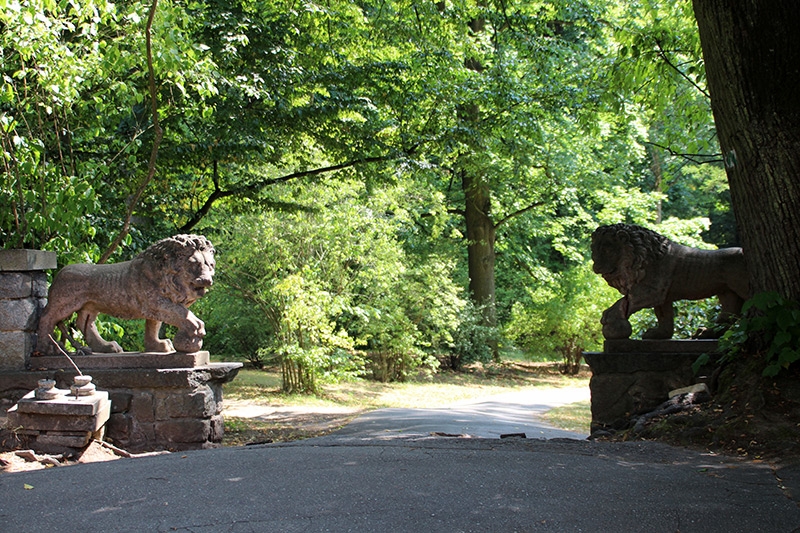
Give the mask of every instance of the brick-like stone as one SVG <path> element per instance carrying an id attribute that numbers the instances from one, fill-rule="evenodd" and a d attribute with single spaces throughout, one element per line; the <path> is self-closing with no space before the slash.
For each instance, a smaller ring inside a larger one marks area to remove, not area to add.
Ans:
<path id="1" fill-rule="evenodd" d="M 211 442 L 218 443 L 222 442 L 224 435 L 224 419 L 222 415 L 216 415 L 210 418 L 210 432 L 209 439 Z"/>
<path id="2" fill-rule="evenodd" d="M 28 272 L 0 272 L 0 299 L 11 299 L 28 298 L 33 296 L 33 278 Z"/>
<path id="3" fill-rule="evenodd" d="M 57 253 L 48 251 L 20 249 L 14 249 L 10 250 L 0 250 L 0 272 L 17 271 L 37 271 L 55 269 L 57 266 Z"/>
<path id="4" fill-rule="evenodd" d="M 211 433 L 211 421 L 199 419 L 176 419 L 156 423 L 155 430 L 159 437 L 171 443 L 195 443 L 204 442 L 208 440 Z"/>
<path id="5" fill-rule="evenodd" d="M 217 406 L 214 398 L 214 394 L 209 386 L 205 385 L 201 385 L 194 391 L 188 394 L 174 394 L 165 398 L 163 406 L 157 411 L 165 413 L 166 418 L 185 418 L 189 417 L 208 418 L 216 414 Z"/>
<path id="6" fill-rule="evenodd" d="M 45 299 L 45 305 L 46 303 L 46 299 L 48 295 L 49 287 L 47 280 L 47 275 L 43 272 L 30 272 L 31 278 L 31 295 L 36 298 Z"/>
<path id="7" fill-rule="evenodd" d="M 0 370 L 24 370 L 26 367 L 26 355 L 30 353 L 33 345 L 32 334 L 24 331 L 0 331 Z"/>
<path id="8" fill-rule="evenodd" d="M 92 437 L 93 433 L 88 431 L 83 432 L 68 432 L 64 433 L 58 432 L 50 432 L 38 435 L 36 438 L 36 444 L 41 445 L 63 446 L 73 448 L 82 448 L 88 444 Z"/>
<path id="9" fill-rule="evenodd" d="M 113 413 L 109 418 L 109 420 L 106 425 L 107 431 L 107 435 L 110 441 L 115 442 L 121 442 L 128 443 L 130 440 L 132 432 L 133 421 L 131 417 L 127 415 L 119 413 Z"/>
<path id="10" fill-rule="evenodd" d="M 36 312 L 37 308 L 36 301 L 30 298 L 23 298 L 21 299 L 10 299 L 0 300 L 0 331 L 34 331 L 38 318 Z"/>
<path id="11" fill-rule="evenodd" d="M 121 413 L 129 411 L 133 395 L 130 391 L 110 391 L 109 396 L 112 403 L 112 413 Z"/>
<path id="12" fill-rule="evenodd" d="M 129 413 L 135 419 L 142 422 L 152 422 L 156 420 L 156 414 L 155 399 L 152 393 L 145 391 L 137 391 L 132 395 Z"/>

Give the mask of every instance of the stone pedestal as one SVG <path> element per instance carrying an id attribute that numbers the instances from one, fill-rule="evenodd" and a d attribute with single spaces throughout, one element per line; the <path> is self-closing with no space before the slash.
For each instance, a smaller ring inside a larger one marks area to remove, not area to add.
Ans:
<path id="1" fill-rule="evenodd" d="M 89 369 L 98 390 L 107 391 L 111 404 L 111 411 L 106 427 L 105 439 L 126 450 L 134 453 L 143 451 L 200 449 L 220 446 L 223 437 L 222 396 L 222 385 L 234 379 L 242 365 L 241 363 L 207 363 L 191 367 L 155 368 L 188 358 L 208 361 L 208 352 L 196 354 L 105 354 L 99 357 L 96 364 L 91 363 L 95 356 L 81 356 L 73 358 L 82 370 Z M 54 379 L 58 388 L 68 388 L 77 373 L 64 357 L 64 363 L 52 364 L 61 368 L 0 373 L 0 397 L 16 401 L 34 387 L 40 379 Z M 42 368 L 41 362 L 49 358 L 33 357 L 33 368 Z M 96 365 L 105 360 L 106 369 Z"/>
<path id="2" fill-rule="evenodd" d="M 718 349 L 717 342 L 712 340 L 639 341 L 638 340 L 605 341 L 604 352 L 585 352 L 584 357 L 592 372 L 590 383 L 592 420 L 591 431 L 625 429 L 633 416 L 650 412 L 669 399 L 667 394 L 672 390 L 692 385 L 707 379 L 703 370 L 695 376 L 692 365 L 702 353 L 713 355 Z"/>
<path id="3" fill-rule="evenodd" d="M 34 346 L 36 328 L 42 310 L 46 304 L 47 290 L 46 270 L 56 268 L 56 253 L 36 250 L 0 250 L 0 370 L 25 370 Z"/>
<path id="4" fill-rule="evenodd" d="M 85 396 L 73 396 L 68 389 L 56 389 L 60 394 L 51 399 L 36 399 L 36 391 L 32 391 L 26 395 L 8 411 L 8 424 L 17 434 L 25 437 L 29 445 L 37 449 L 42 447 L 59 446 L 74 448 L 81 448 L 87 445 L 93 437 L 101 437 L 102 430 L 110 417 L 111 405 L 108 392 L 100 390 Z"/>

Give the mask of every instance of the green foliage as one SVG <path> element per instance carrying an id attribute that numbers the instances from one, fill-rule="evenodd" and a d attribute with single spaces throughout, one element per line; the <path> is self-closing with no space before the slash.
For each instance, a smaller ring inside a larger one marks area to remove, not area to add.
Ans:
<path id="1" fill-rule="evenodd" d="M 767 377 L 773 377 L 800 359 L 800 306 L 797 302 L 789 301 L 775 292 L 758 293 L 745 303 L 742 309 L 743 317 L 721 337 L 721 346 L 725 352 L 725 360 L 730 360 L 742 353 L 762 352 L 765 364 L 763 375 Z"/>
<path id="2" fill-rule="evenodd" d="M 335 329 L 335 324 L 330 318 L 334 301 L 331 295 L 323 290 L 307 277 L 308 272 L 288 275 L 273 286 L 272 290 L 277 303 L 279 318 L 278 325 L 272 349 L 280 361 L 282 372 L 282 390 L 287 393 L 317 393 L 317 376 L 327 371 L 338 377 L 351 371 L 352 365 L 341 364 L 347 350 L 352 350 L 353 343 L 346 331 Z M 336 353 L 336 360 L 331 358 Z"/>
<path id="3" fill-rule="evenodd" d="M 603 310 L 615 301 L 615 291 L 606 285 L 603 279 L 592 272 L 588 266 L 584 265 L 559 274 L 551 274 L 547 279 L 543 276 L 528 290 L 530 304 L 516 303 L 512 309 L 511 319 L 506 326 L 505 333 L 510 340 L 533 356 L 541 355 L 562 357 L 567 370 L 573 371 L 579 362 L 583 351 L 601 349 L 602 337 L 600 319 Z"/>
<path id="4" fill-rule="evenodd" d="M 444 359 L 448 368 L 455 370 L 460 370 L 465 366 L 476 362 L 489 363 L 493 357 L 491 346 L 498 341 L 498 328 L 484 325 L 483 312 L 470 301 L 462 309 L 457 328 L 453 334 L 452 345 L 446 352 Z"/>
<path id="5" fill-rule="evenodd" d="M 674 321 L 674 338 L 680 338 L 687 339 L 692 338 L 695 334 L 704 329 L 718 327 L 715 322 L 720 310 L 716 297 L 697 301 L 678 301 L 673 304 L 675 314 Z M 656 326 L 657 322 L 654 312 L 650 309 L 645 309 L 634 314 L 630 318 L 633 333 L 632 338 L 641 338 L 645 331 Z"/>

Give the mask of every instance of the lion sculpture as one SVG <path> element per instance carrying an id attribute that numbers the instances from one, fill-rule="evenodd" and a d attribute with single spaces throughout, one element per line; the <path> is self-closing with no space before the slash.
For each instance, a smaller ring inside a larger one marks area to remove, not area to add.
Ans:
<path id="1" fill-rule="evenodd" d="M 749 297 L 749 282 L 742 248 L 729 248 L 717 250 L 704 250 L 680 245 L 653 231 L 635 225 L 615 224 L 598 227 L 593 234 L 591 246 L 594 272 L 600 274 L 610 286 L 616 288 L 624 296 L 602 314 L 603 334 L 606 339 L 627 339 L 631 334 L 630 316 L 643 308 L 654 308 L 658 326 L 648 329 L 642 337 L 646 339 L 669 339 L 673 337 L 674 323 L 673 302 L 679 300 L 695 300 L 718 296 L 721 306 L 720 322 L 740 313 L 744 300 Z"/>
<path id="2" fill-rule="evenodd" d="M 156 242 L 132 260 L 113 264 L 74 264 L 66 266 L 57 274 L 49 290 L 48 302 L 39 320 L 36 354 L 51 355 L 58 350 L 49 337 L 57 325 L 70 341 L 64 322 L 77 312 L 77 327 L 82 333 L 88 347 L 79 348 L 84 352 L 119 353 L 123 350 L 118 343 L 104 340 L 99 334 L 95 322 L 99 313 L 127 319 L 145 319 L 144 351 L 165 353 L 174 351 L 197 352 L 202 346 L 202 340 L 205 335 L 204 323 L 188 310 L 189 306 L 204 295 L 213 282 L 215 270 L 214 247 L 205 237 L 196 235 L 177 235 Z M 159 338 L 159 331 L 163 322 L 179 328 L 173 340 Z"/>

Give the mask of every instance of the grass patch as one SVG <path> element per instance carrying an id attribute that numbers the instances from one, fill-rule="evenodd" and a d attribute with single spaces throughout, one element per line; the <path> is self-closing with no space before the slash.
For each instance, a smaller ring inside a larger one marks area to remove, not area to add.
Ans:
<path id="1" fill-rule="evenodd" d="M 427 376 L 421 375 L 404 383 L 384 383 L 362 380 L 321 385 L 319 396 L 280 393 L 280 374 L 276 369 L 260 370 L 242 369 L 233 381 L 223 386 L 225 400 L 278 408 L 281 412 L 262 417 L 246 418 L 225 417 L 224 445 L 239 445 L 251 443 L 290 441 L 327 434 L 344 425 L 359 413 L 380 408 L 428 408 L 445 407 L 455 403 L 486 398 L 495 395 L 541 387 L 588 387 L 589 373 L 586 368 L 577 376 L 566 376 L 560 373 L 556 363 L 538 363 L 512 361 L 499 364 L 472 367 L 463 372 L 442 372 Z M 585 428 L 575 424 L 565 428 L 588 433 L 589 420 L 585 419 Z M 548 419 L 553 424 L 561 427 L 563 417 Z M 332 413 L 329 407 L 348 408 Z M 588 406 L 583 413 L 588 416 Z"/>
<path id="2" fill-rule="evenodd" d="M 460 402 L 521 390 L 531 387 L 571 387 L 588 386 L 588 372 L 584 371 L 577 376 L 564 376 L 558 370 L 558 365 L 551 363 L 535 363 L 508 362 L 500 364 L 474 367 L 464 372 L 442 372 L 429 376 L 420 376 L 401 383 L 381 383 L 362 379 L 352 381 L 321 385 L 319 396 L 280 393 L 280 374 L 275 370 L 242 369 L 233 381 L 224 385 L 224 398 L 251 401 L 259 404 L 279 406 L 341 406 L 361 409 L 394 408 L 428 408 L 441 407 Z"/>
<path id="3" fill-rule="evenodd" d="M 591 404 L 588 400 L 565 405 L 551 410 L 544 415 L 545 420 L 551 424 L 559 428 L 571 431 L 579 432 L 588 434 L 590 432 L 591 416 Z"/>

